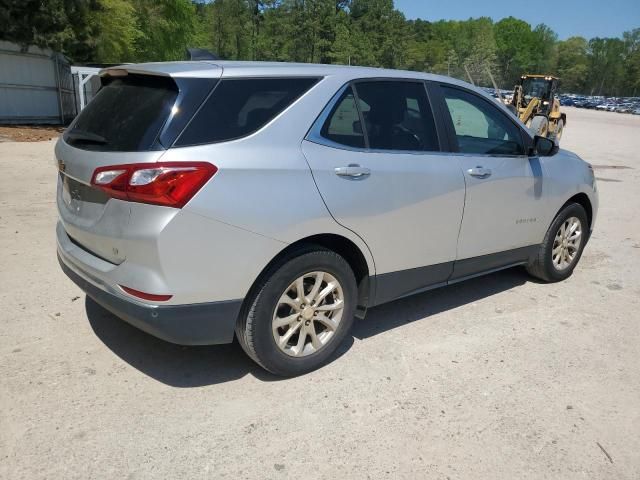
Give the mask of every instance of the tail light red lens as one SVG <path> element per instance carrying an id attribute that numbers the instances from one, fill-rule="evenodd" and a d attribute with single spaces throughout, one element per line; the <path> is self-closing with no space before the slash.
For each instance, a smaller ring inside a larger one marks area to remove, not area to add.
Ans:
<path id="1" fill-rule="evenodd" d="M 171 300 L 172 295 L 166 295 L 152 294 L 140 291 L 121 285 L 119 285 L 121 289 L 130 295 L 137 297 L 141 299 L 152 301 L 158 301 L 158 302 Z"/>
<path id="2" fill-rule="evenodd" d="M 94 171 L 91 184 L 107 193 L 110 197 L 135 202 L 152 204 L 177 208 L 182 208 L 204 185 L 217 171 L 217 167 L 209 163 L 203 162 L 161 162 L 153 163 L 129 164 L 101 167 Z"/>

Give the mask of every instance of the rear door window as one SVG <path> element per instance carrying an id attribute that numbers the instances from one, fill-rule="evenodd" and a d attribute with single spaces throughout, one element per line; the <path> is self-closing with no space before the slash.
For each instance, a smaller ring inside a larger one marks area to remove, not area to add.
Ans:
<path id="1" fill-rule="evenodd" d="M 362 128 L 353 90 L 349 87 L 345 91 L 334 107 L 323 127 L 320 134 L 325 138 L 339 144 L 356 148 L 365 148 L 365 142 Z"/>
<path id="2" fill-rule="evenodd" d="M 256 132 L 279 114 L 313 86 L 320 79 L 316 78 L 253 78 L 249 79 L 223 79 L 205 102 L 176 142 L 174 146 L 187 146 L 221 142 L 240 138 Z"/>
<path id="3" fill-rule="evenodd" d="M 170 115 L 172 107 L 178 94 L 177 86 L 170 78 L 145 75 L 128 75 L 125 77 L 108 80 L 95 97 L 82 111 L 70 129 L 66 132 L 64 137 L 66 142 L 78 148 L 103 151 L 140 151 L 151 150 L 162 127 Z"/>
<path id="4" fill-rule="evenodd" d="M 356 91 L 359 102 L 358 106 L 364 119 L 366 136 L 367 135 L 370 149 L 405 151 L 436 151 L 440 150 L 434 119 L 424 84 L 420 82 L 404 81 L 362 81 L 355 84 Z"/>

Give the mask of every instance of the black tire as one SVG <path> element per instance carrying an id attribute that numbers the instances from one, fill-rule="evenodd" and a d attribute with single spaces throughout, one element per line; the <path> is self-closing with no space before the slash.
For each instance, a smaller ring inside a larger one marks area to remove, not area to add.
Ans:
<path id="1" fill-rule="evenodd" d="M 529 128 L 533 131 L 535 135 L 547 136 L 548 132 L 548 120 L 545 116 L 539 115 L 534 117 L 531 121 Z"/>
<path id="2" fill-rule="evenodd" d="M 559 119 L 556 128 L 553 133 L 549 134 L 549 138 L 559 145 L 560 141 L 562 137 L 564 126 L 564 121 L 561 119 Z"/>
<path id="3" fill-rule="evenodd" d="M 556 282 L 564 280 L 571 276 L 580 259 L 585 246 L 588 240 L 589 232 L 588 218 L 584 208 L 579 203 L 569 203 L 558 213 L 547 232 L 537 254 L 531 262 L 526 267 L 529 274 L 537 278 L 546 282 Z M 564 222 L 574 216 L 580 221 L 582 230 L 582 238 L 576 255 L 574 259 L 568 267 L 562 270 L 557 269 L 553 263 L 552 252 L 556 235 Z"/>
<path id="4" fill-rule="evenodd" d="M 353 323 L 357 299 L 357 284 L 352 270 L 344 258 L 332 251 L 316 246 L 298 250 L 285 258 L 266 272 L 261 282 L 253 288 L 248 297 L 236 327 L 236 335 L 244 351 L 257 363 L 268 371 L 276 375 L 290 377 L 310 372 L 326 364 L 347 336 Z M 306 273 L 323 270 L 336 278 L 341 285 L 344 297 L 344 307 L 341 320 L 333 336 L 325 345 L 316 352 L 304 357 L 289 356 L 278 347 L 273 335 L 272 322 L 274 311 L 281 296 L 290 284 Z"/>

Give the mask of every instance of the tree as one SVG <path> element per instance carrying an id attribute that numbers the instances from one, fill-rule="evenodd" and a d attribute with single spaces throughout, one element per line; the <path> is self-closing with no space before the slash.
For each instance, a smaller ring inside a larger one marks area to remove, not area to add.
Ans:
<path id="1" fill-rule="evenodd" d="M 0 0 L 0 38 L 26 46 L 33 45 L 50 48 L 63 53 L 73 58 L 83 60 L 91 57 L 94 44 L 95 23 L 91 20 L 93 12 L 98 11 L 100 7 L 97 0 Z"/>
<path id="2" fill-rule="evenodd" d="M 545 73 L 550 72 L 554 69 L 557 62 L 557 52 L 556 48 L 557 40 L 557 34 L 544 24 L 540 24 L 535 27 L 531 33 L 531 37 L 529 47 L 531 48 L 530 52 L 531 60 L 529 67 L 533 72 L 540 73 Z"/>
<path id="3" fill-rule="evenodd" d="M 336 21 L 334 41 L 331 45 L 327 54 L 327 58 L 330 63 L 334 63 L 346 65 L 351 64 L 352 60 L 355 56 L 356 50 L 351 33 L 350 22 L 349 18 L 346 13 L 339 9 L 336 13 Z"/>
<path id="4" fill-rule="evenodd" d="M 503 86 L 513 86 L 524 72 L 529 69 L 533 62 L 532 55 L 534 48 L 531 27 L 528 23 L 513 17 L 508 17 L 497 22 L 494 26 L 494 32 L 496 41 L 497 55 L 497 61 L 500 66 L 500 70 Z"/>
<path id="5" fill-rule="evenodd" d="M 184 60 L 186 48 L 192 46 L 192 41 L 195 37 L 197 32 L 197 25 L 194 4 L 189 0 L 130 0 L 135 9 L 137 22 L 140 32 L 135 44 L 136 60 L 143 61 L 151 60 L 155 61 Z"/>
<path id="6" fill-rule="evenodd" d="M 394 8 L 393 0 L 353 0 L 350 6 L 350 14 L 352 21 L 353 44 L 355 48 L 355 63 L 362 65 L 396 68 L 404 64 L 404 53 L 406 49 L 407 35 L 407 26 L 404 16 Z"/>
<path id="7" fill-rule="evenodd" d="M 620 93 L 621 80 L 623 77 L 623 65 L 624 43 L 621 39 L 613 38 L 595 38 L 590 40 L 588 44 L 589 62 L 589 72 L 591 89 L 590 94 L 601 95 L 616 95 Z"/>
<path id="8" fill-rule="evenodd" d="M 251 12 L 249 4 L 242 0 L 219 0 L 208 5 L 205 12 L 205 42 L 204 46 L 212 50 L 218 55 L 226 59 L 245 59 L 249 57 L 251 52 Z"/>
<path id="9" fill-rule="evenodd" d="M 97 33 L 96 42 L 95 61 L 102 63 L 112 63 L 129 62 L 136 58 L 135 45 L 142 34 L 138 28 L 136 20 L 135 10 L 132 4 L 126 0 L 101 0 L 99 10 L 95 13 L 94 20 Z"/>
<path id="10" fill-rule="evenodd" d="M 491 71 L 502 87 L 511 88 L 523 73 L 546 73 L 559 75 L 562 80 L 561 87 L 564 91 L 613 95 L 640 95 L 640 28 L 624 33 L 622 38 L 596 38 L 589 40 L 577 36 L 559 42 L 555 33 L 543 23 L 534 27 L 519 18 L 507 17 L 495 23 L 489 18 L 473 18 L 463 21 L 442 21 L 407 20 L 395 7 L 393 0 L 0 0 L 0 38 L 26 45 L 33 44 L 63 52 L 75 62 L 103 62 L 183 60 L 187 46 L 207 48 L 225 59 L 336 63 L 405 69 L 439 73 L 467 80 L 467 69 L 475 81 L 488 87 L 491 83 L 486 71 Z"/>
<path id="11" fill-rule="evenodd" d="M 635 96 L 640 93 L 640 27 L 628 32 L 624 32 L 623 37 L 625 51 L 624 52 L 624 69 L 626 73 L 624 81 L 624 89 L 626 93 Z"/>
<path id="12" fill-rule="evenodd" d="M 284 0 L 282 6 L 287 17 L 284 23 L 287 27 L 289 56 L 295 61 L 319 63 L 317 62 L 328 61 L 332 43 L 334 42 L 336 25 L 335 12 L 336 4 L 334 0 Z"/>
<path id="13" fill-rule="evenodd" d="M 475 82 L 479 82 L 483 84 L 489 84 L 489 77 L 487 72 L 493 72 L 496 64 L 496 44 L 494 36 L 492 21 L 488 18 L 482 18 L 475 20 L 470 20 L 463 25 L 462 32 L 465 38 L 464 44 L 468 50 L 463 52 L 465 60 L 462 62 L 471 75 Z"/>
<path id="14" fill-rule="evenodd" d="M 588 53 L 588 41 L 582 37 L 572 37 L 557 44 L 557 65 L 556 70 L 561 79 L 561 83 L 563 90 L 573 92 L 583 92 L 587 90 L 589 66 Z"/>

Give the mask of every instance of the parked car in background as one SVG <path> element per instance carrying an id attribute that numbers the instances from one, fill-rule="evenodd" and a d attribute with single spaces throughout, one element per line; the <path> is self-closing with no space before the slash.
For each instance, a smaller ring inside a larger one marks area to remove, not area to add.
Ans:
<path id="1" fill-rule="evenodd" d="M 578 108 L 584 108 L 621 113 L 633 113 L 636 109 L 640 109 L 640 98 L 636 97 L 613 97 L 589 96 L 570 94 L 562 94 L 560 97 L 561 104 L 565 106 L 574 106 Z"/>
<path id="2" fill-rule="evenodd" d="M 236 337 L 249 357 L 277 375 L 299 375 L 327 363 L 348 334 L 355 316 L 364 317 L 368 308 L 406 296 L 512 266 L 524 265 L 531 275 L 549 283 L 570 277 L 593 230 L 598 208 L 598 195 L 592 168 L 572 152 L 560 151 L 552 140 L 534 136 L 504 107 L 478 88 L 450 78 L 419 73 L 353 67 L 215 61 L 127 65 L 102 72 L 103 87 L 57 142 L 55 153 L 59 165 L 57 203 L 60 218 L 57 227 L 58 257 L 63 270 L 89 297 L 134 326 L 167 341 L 189 345 L 228 343 Z"/>

